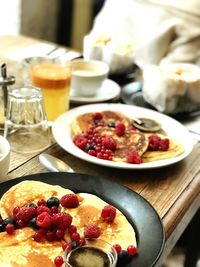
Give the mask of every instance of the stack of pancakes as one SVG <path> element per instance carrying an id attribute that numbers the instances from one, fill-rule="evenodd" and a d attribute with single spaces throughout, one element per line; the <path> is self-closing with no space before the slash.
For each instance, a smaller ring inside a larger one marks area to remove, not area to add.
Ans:
<path id="1" fill-rule="evenodd" d="M 147 131 L 143 131 L 138 129 L 133 129 L 132 124 L 132 120 L 123 114 L 118 112 L 110 111 L 106 110 L 100 112 L 102 116 L 101 123 L 99 126 L 96 126 L 96 131 L 101 135 L 105 135 L 110 136 L 116 141 L 117 147 L 113 154 L 112 160 L 116 162 L 127 162 L 127 158 L 128 152 L 132 150 L 136 150 L 141 157 L 143 162 L 150 162 L 165 159 L 176 157 L 184 152 L 184 147 L 173 140 L 168 138 L 162 129 L 156 132 Z M 91 127 L 95 125 L 95 121 L 93 120 L 94 112 L 90 112 L 77 116 L 71 125 L 72 135 L 73 137 L 79 134 L 83 134 L 87 132 Z M 162 138 L 167 138 L 169 139 L 169 149 L 166 151 L 148 151 L 149 140 L 148 136 L 152 134 L 156 134 Z M 115 123 L 117 122 L 121 122 L 125 125 L 126 129 L 124 135 L 120 136 L 117 135 L 114 127 L 109 126 L 110 123 Z"/>
<path id="2" fill-rule="evenodd" d="M 27 227 L 21 229 L 17 229 L 14 233 L 9 235 L 5 232 L 0 232 L 0 266 L 9 267 L 31 267 L 40 266 L 53 267 L 55 257 L 59 255 L 63 256 L 62 243 L 61 241 L 48 242 L 48 241 L 37 242 L 32 239 L 32 235 L 36 232 L 34 229 Z M 117 209 L 115 220 L 111 223 L 105 223 L 100 218 L 101 211 L 107 203 L 98 197 L 92 194 L 78 193 L 79 205 L 77 208 L 62 208 L 62 211 L 70 214 L 73 218 L 72 224 L 76 226 L 81 236 L 83 236 L 84 228 L 87 224 L 95 224 L 99 226 L 101 230 L 101 234 L 100 238 L 112 244 L 120 244 L 124 250 L 131 244 L 137 246 L 136 241 L 135 232 L 132 226 L 121 212 Z M 0 213 L 3 219 L 11 217 L 14 206 L 24 206 L 33 203 L 37 204 L 38 199 L 47 199 L 53 196 L 60 198 L 66 194 L 73 193 L 72 191 L 55 185 L 51 185 L 38 181 L 23 181 L 10 188 L 2 197 L 0 203 Z M 68 242 L 71 239 L 66 231 L 64 239 Z"/>

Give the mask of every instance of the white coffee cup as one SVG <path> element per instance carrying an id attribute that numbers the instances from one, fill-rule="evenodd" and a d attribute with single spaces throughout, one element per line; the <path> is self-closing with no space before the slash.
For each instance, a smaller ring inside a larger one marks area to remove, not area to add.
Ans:
<path id="1" fill-rule="evenodd" d="M 7 179 L 5 179 L 9 169 L 10 161 L 10 145 L 6 138 L 5 138 L 2 136 L 0 136 L 0 182 L 2 182 L 6 180 Z"/>
<path id="2" fill-rule="evenodd" d="M 96 96 L 101 87 L 103 82 L 105 81 L 107 77 L 109 72 L 109 68 L 107 64 L 101 61 L 93 60 L 89 60 L 80 59 L 72 61 L 72 67 L 71 88 L 71 92 L 73 96 L 84 97 L 91 97 Z"/>

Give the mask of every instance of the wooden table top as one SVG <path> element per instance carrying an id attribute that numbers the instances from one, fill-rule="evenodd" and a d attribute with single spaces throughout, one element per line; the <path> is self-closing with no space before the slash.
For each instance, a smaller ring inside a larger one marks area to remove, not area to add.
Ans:
<path id="1" fill-rule="evenodd" d="M 151 203 L 162 219 L 166 235 L 166 243 L 163 255 L 164 258 L 169 253 L 200 206 L 200 143 L 196 143 L 192 152 L 188 157 L 180 162 L 170 166 L 162 168 L 147 170 L 122 170 L 109 168 L 92 164 L 76 158 L 65 151 L 52 141 L 51 145 L 45 152 L 55 156 L 63 160 L 71 166 L 76 172 L 81 173 L 99 176 L 115 181 L 128 187 L 138 193 Z M 16 37 L 10 36 L 0 37 L 0 60 L 8 59 L 11 75 L 20 75 L 20 64 L 18 59 L 12 59 L 12 53 L 24 48 L 30 47 L 31 45 L 41 43 L 41 41 L 20 36 Z M 12 152 L 11 157 L 10 169 L 8 174 L 6 180 L 12 179 L 30 174 L 46 172 L 46 169 L 40 165 L 38 158 L 38 154 L 27 154 L 25 155 Z M 157 266 L 161 263 L 161 259 Z"/>

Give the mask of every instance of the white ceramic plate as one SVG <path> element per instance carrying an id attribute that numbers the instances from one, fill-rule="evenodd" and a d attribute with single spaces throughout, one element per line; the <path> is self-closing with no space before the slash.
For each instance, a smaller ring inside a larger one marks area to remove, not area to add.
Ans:
<path id="1" fill-rule="evenodd" d="M 145 169 L 156 168 L 165 166 L 173 164 L 182 160 L 188 156 L 191 152 L 194 145 L 194 141 L 191 137 L 187 129 L 180 123 L 174 119 L 168 116 L 149 109 L 129 105 L 121 104 L 117 104 L 108 103 L 104 104 L 92 104 L 88 105 L 80 106 L 69 111 L 61 115 L 54 123 L 52 127 L 53 136 L 58 144 L 65 150 L 71 154 L 86 161 L 100 165 L 116 168 L 129 169 Z M 122 162 L 115 162 L 99 159 L 95 157 L 89 155 L 75 146 L 72 140 L 71 125 L 72 121 L 79 115 L 89 112 L 100 112 L 104 110 L 110 110 L 123 113 L 129 117 L 149 117 L 161 123 L 162 129 L 166 132 L 169 137 L 182 144 L 185 149 L 184 153 L 174 158 L 161 160 L 153 162 L 138 164 L 130 164 Z"/>
<path id="2" fill-rule="evenodd" d="M 109 79 L 106 79 L 103 83 L 103 84 L 98 93 L 98 94 L 92 97 L 83 97 L 75 96 L 73 93 L 73 87 L 71 90 L 70 96 L 70 100 L 71 102 L 80 103 L 91 103 L 104 102 L 110 100 L 119 96 L 121 91 L 121 89 L 119 85 L 115 82 Z"/>

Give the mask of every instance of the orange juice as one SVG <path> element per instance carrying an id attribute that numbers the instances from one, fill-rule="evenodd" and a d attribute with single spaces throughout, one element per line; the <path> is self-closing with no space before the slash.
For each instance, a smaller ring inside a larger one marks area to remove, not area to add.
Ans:
<path id="1" fill-rule="evenodd" d="M 44 104 L 47 117 L 49 121 L 53 121 L 60 115 L 66 111 L 69 107 L 69 95 L 71 76 L 71 71 L 70 67 L 66 67 L 61 65 L 50 63 L 41 63 L 34 66 L 31 71 L 32 83 L 33 85 L 38 87 L 42 89 L 44 98 Z"/>

